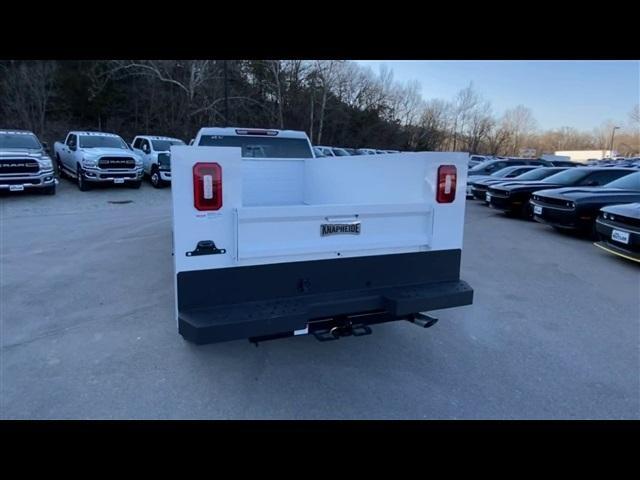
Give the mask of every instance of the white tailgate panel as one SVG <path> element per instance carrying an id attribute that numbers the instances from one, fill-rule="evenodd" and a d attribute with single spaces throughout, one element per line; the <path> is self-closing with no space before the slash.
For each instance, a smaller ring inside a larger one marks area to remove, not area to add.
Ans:
<path id="1" fill-rule="evenodd" d="M 238 260 L 317 254 L 322 258 L 350 255 L 357 252 L 361 254 L 371 250 L 406 249 L 414 251 L 427 248 L 431 240 L 432 208 L 429 204 L 394 204 L 388 205 L 335 205 L 243 208 L 237 210 L 237 248 Z M 340 234 L 321 237 L 320 224 L 351 223 L 359 221 L 361 231 L 359 235 L 353 234 Z"/>

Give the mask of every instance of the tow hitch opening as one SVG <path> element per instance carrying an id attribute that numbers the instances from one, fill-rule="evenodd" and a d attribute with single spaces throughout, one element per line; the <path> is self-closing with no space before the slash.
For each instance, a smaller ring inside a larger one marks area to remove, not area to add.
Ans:
<path id="1" fill-rule="evenodd" d="M 309 322 L 307 328 L 307 333 L 313 335 L 318 341 L 323 342 L 338 340 L 343 337 L 356 337 L 370 335 L 372 332 L 370 325 L 395 321 L 405 320 L 425 329 L 431 327 L 437 323 L 438 319 L 432 316 L 422 313 L 418 313 L 400 317 L 392 316 L 388 311 L 378 311 L 368 313 L 343 316 L 338 316 L 316 320 Z M 296 336 L 297 332 L 284 332 L 279 334 L 249 338 L 249 341 L 257 347 L 260 342 Z"/>

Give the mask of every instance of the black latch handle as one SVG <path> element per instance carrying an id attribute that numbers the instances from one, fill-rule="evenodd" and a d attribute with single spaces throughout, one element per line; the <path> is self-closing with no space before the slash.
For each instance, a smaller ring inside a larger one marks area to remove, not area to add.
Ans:
<path id="1" fill-rule="evenodd" d="M 204 240 L 198 242 L 195 250 L 186 252 L 186 256 L 190 257 L 191 256 L 207 255 L 220 254 L 225 254 L 227 249 L 218 249 L 215 244 L 212 240 Z"/>

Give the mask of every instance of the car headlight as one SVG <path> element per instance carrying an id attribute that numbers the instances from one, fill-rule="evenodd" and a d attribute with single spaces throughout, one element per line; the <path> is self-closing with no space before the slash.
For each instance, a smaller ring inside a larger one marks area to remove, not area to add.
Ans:
<path id="1" fill-rule="evenodd" d="M 136 167 L 141 167 L 143 163 L 141 158 L 136 157 L 135 159 L 135 163 Z"/>
<path id="2" fill-rule="evenodd" d="M 47 157 L 48 158 L 41 158 L 40 161 L 40 165 L 43 170 L 49 170 L 53 168 L 53 165 L 51 159 Z"/>
<path id="3" fill-rule="evenodd" d="M 91 167 L 95 167 L 97 166 L 98 160 L 95 158 L 83 158 L 83 166 Z"/>

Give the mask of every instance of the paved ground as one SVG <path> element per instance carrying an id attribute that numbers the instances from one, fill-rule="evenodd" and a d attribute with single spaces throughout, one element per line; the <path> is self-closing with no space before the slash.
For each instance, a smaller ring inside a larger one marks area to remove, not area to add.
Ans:
<path id="1" fill-rule="evenodd" d="M 640 268 L 596 248 L 588 241 L 566 236 L 538 224 L 509 219 L 474 202 L 468 202 L 462 275 L 475 289 L 475 305 L 439 312 L 440 323 L 426 331 L 405 322 L 375 326 L 373 335 L 322 344 L 308 336 L 263 343 L 257 348 L 245 341 L 197 347 L 187 343 L 177 334 L 173 313 L 172 260 L 170 253 L 170 190 L 112 188 L 82 193 L 64 179 L 56 196 L 20 195 L 0 196 L 0 374 L 0 412 L 2 418 L 240 418 L 381 418 L 390 419 L 413 418 L 640 418 Z M 124 205 L 107 202 L 132 200 Z"/>

